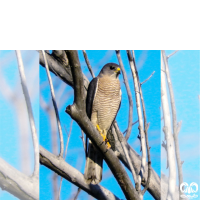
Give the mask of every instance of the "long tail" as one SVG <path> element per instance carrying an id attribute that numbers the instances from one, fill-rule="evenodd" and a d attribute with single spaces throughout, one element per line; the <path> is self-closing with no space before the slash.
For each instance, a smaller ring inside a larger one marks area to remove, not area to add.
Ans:
<path id="1" fill-rule="evenodd" d="M 87 184 L 91 184 L 90 183 L 94 184 L 98 184 L 102 179 L 102 173 L 103 157 L 101 153 L 97 150 L 91 142 L 90 140 L 89 142 L 88 153 L 86 163 L 84 176 Z"/>

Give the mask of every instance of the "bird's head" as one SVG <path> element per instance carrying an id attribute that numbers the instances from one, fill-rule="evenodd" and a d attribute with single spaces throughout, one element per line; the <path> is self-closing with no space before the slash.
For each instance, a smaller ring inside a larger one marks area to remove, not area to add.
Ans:
<path id="1" fill-rule="evenodd" d="M 105 65 L 104 66 L 101 71 L 100 70 L 99 76 L 103 75 L 112 76 L 117 78 L 120 73 L 121 73 L 120 70 L 121 72 L 120 66 L 114 63 L 109 63 Z"/>

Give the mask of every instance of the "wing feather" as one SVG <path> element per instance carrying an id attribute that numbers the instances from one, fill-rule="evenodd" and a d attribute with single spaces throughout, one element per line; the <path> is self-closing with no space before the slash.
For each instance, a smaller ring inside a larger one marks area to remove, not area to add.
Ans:
<path id="1" fill-rule="evenodd" d="M 92 109 L 93 103 L 97 88 L 98 80 L 98 79 L 96 76 L 90 83 L 88 88 L 86 102 L 86 112 L 89 119 L 91 119 Z"/>

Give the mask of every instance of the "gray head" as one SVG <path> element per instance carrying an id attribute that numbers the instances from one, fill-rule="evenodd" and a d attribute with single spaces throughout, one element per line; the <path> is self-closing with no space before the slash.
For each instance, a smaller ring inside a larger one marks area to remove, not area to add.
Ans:
<path id="1" fill-rule="evenodd" d="M 117 78 L 120 73 L 120 66 L 114 63 L 109 63 L 105 65 L 104 66 L 101 70 L 99 74 L 100 77 L 104 75 L 116 77 Z"/>

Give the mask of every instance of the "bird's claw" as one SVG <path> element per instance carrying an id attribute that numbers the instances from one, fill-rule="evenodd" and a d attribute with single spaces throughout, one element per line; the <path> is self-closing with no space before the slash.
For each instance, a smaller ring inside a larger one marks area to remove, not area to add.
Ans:
<path id="1" fill-rule="evenodd" d="M 111 147 L 110 142 L 109 144 L 107 137 L 106 139 L 106 134 L 103 134 L 104 131 L 101 130 L 98 124 L 97 123 L 96 127 L 103 139 L 103 143 L 104 142 L 104 140 L 107 145 L 107 149 L 110 149 Z"/>
<path id="2" fill-rule="evenodd" d="M 107 149 L 110 149 L 111 147 L 110 143 L 108 141 L 107 143 Z"/>

